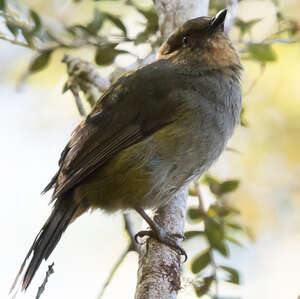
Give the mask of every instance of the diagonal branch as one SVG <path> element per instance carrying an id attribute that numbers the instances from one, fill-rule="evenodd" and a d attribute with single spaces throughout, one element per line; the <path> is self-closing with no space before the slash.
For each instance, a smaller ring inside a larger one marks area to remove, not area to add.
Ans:
<path id="1" fill-rule="evenodd" d="M 117 261 L 113 266 L 103 286 L 97 299 L 102 299 L 106 290 L 118 268 L 119 268 L 122 263 L 127 255 L 130 251 L 131 246 L 129 245 L 122 253 Z"/>
<path id="2" fill-rule="evenodd" d="M 123 217 L 125 225 L 125 229 L 127 232 L 130 238 L 130 242 L 126 249 L 122 252 L 117 261 L 113 266 L 102 288 L 98 297 L 98 299 L 102 299 L 107 288 L 111 282 L 112 279 L 114 275 L 130 251 L 136 251 L 138 254 L 140 251 L 140 245 L 135 242 L 135 237 L 134 239 L 135 234 L 133 224 L 130 218 L 128 213 L 124 212 Z"/>
<path id="3" fill-rule="evenodd" d="M 82 117 L 87 116 L 84 108 L 83 103 L 80 97 L 80 91 L 82 91 L 86 97 L 86 99 L 90 106 L 93 107 L 102 92 L 109 88 L 110 84 L 109 80 L 100 76 L 97 71 L 93 64 L 79 58 L 73 58 L 69 55 L 65 55 L 61 61 L 67 65 L 67 72 L 69 76 L 65 86 L 65 90 L 69 89 L 72 93 L 75 99 L 76 105 L 79 112 Z"/>

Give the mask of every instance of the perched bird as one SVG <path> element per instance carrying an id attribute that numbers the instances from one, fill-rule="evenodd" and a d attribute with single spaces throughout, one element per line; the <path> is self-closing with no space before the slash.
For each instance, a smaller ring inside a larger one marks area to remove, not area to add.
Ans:
<path id="1" fill-rule="evenodd" d="M 223 151 L 239 120 L 241 109 L 241 100 L 240 77 L 242 69 L 238 55 L 224 31 L 224 23 L 227 11 L 223 10 L 213 18 L 201 17 L 190 20 L 176 30 L 160 48 L 157 59 L 152 63 L 122 76 L 105 92 L 87 117 L 74 131 L 59 160 L 59 170 L 45 189 L 44 193 L 54 187 L 53 198 L 54 206 L 50 216 L 35 239 L 21 267 L 15 283 L 24 270 L 21 289 L 26 290 L 43 259 L 47 259 L 57 244 L 68 225 L 87 210 L 99 208 L 111 213 L 118 210 L 135 209 L 147 221 L 151 228 L 149 235 L 183 253 L 183 251 L 171 237 L 166 235 L 152 219 L 145 214 L 144 209 L 157 208 L 169 201 L 178 190 L 207 170 Z M 138 236 L 143 236 L 148 233 L 142 232 Z M 26 260 L 31 258 L 26 268 Z"/>

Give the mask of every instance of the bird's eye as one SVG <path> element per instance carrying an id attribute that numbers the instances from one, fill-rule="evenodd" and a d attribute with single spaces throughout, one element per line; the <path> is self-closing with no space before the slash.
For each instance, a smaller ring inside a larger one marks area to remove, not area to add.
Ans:
<path id="1" fill-rule="evenodd" d="M 187 45 L 188 43 L 188 37 L 186 36 L 184 36 L 182 41 L 184 45 Z"/>

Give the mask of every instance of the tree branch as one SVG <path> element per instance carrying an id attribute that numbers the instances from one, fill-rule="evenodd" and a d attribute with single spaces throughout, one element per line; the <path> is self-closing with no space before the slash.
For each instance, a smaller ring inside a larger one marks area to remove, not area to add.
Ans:
<path id="1" fill-rule="evenodd" d="M 234 25 L 236 14 L 237 9 L 238 5 L 238 1 L 236 0 L 228 0 L 227 10 L 228 10 L 225 23 L 225 31 L 228 35 L 229 34 L 231 30 Z"/>
<path id="2" fill-rule="evenodd" d="M 24 43 L 20 41 L 11 39 L 6 37 L 7 36 L 0 35 L 0 39 L 1 39 L 10 43 L 16 45 L 31 49 L 32 50 L 34 50 L 31 46 L 26 43 Z"/>
<path id="3" fill-rule="evenodd" d="M 145 245 L 141 246 L 141 252 L 139 256 L 139 262 L 138 279 L 135 297 L 135 299 L 175 299 L 180 288 L 181 288 L 180 273 L 181 262 L 180 257 L 176 252 L 169 247 L 151 238 L 150 237 Z M 156 212 L 154 219 L 167 233 L 183 235 L 184 231 L 184 227 L 186 210 L 186 199 L 188 195 L 187 186 L 175 195 L 175 197 L 166 206 L 159 208 Z"/>
<path id="4" fill-rule="evenodd" d="M 66 63 L 67 67 L 67 72 L 70 77 L 72 77 L 72 80 L 78 80 L 78 84 L 80 84 L 82 80 L 83 81 L 90 84 L 94 85 L 99 91 L 103 92 L 107 89 L 108 89 L 110 85 L 110 81 L 107 79 L 102 77 L 98 74 L 97 70 L 93 64 L 79 58 L 73 58 L 69 55 L 65 55 L 62 61 L 64 63 Z"/>
<path id="5" fill-rule="evenodd" d="M 153 239 L 149 239 L 145 245 L 141 246 L 141 252 L 139 255 L 139 261 L 138 280 L 136 290 L 135 299 L 175 299 L 181 286 L 180 273 L 181 261 L 179 256 L 169 247 Z M 156 0 L 155 5 L 159 18 L 160 29 L 164 40 L 178 26 L 182 24 L 189 19 L 208 14 L 209 0 Z M 183 235 L 184 229 L 187 199 L 188 195 L 188 187 L 184 186 L 172 199 L 168 204 L 158 209 L 154 218 L 157 224 L 168 233 L 173 235 L 178 234 Z"/>
<path id="6" fill-rule="evenodd" d="M 46 273 L 46 275 L 42 284 L 38 289 L 37 296 L 36 294 L 36 299 L 39 299 L 42 294 L 44 291 L 50 275 L 54 273 L 53 267 L 54 265 L 54 263 L 50 264 L 52 265 L 48 265 L 48 269 Z"/>
<path id="7" fill-rule="evenodd" d="M 86 114 L 79 92 L 82 91 L 85 95 L 88 102 L 92 108 L 101 95 L 99 94 L 109 88 L 110 84 L 109 80 L 100 76 L 97 71 L 93 64 L 83 60 L 79 58 L 73 58 L 69 55 L 65 55 L 62 60 L 63 63 L 66 63 L 67 67 L 67 72 L 69 77 L 66 83 L 66 90 L 70 89 L 74 96 L 77 107 L 80 114 L 83 118 Z"/>
<path id="8" fill-rule="evenodd" d="M 177 26 L 182 25 L 186 21 L 193 18 L 206 15 L 208 14 L 209 0 L 200 0 L 196 1 L 190 0 L 173 0 L 175 1 L 167 0 L 155 0 L 155 6 L 158 14 L 159 20 L 160 30 L 164 40 L 166 39 Z"/>

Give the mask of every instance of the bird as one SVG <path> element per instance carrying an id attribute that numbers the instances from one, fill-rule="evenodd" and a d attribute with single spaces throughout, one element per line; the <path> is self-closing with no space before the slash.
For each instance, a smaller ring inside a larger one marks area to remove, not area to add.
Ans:
<path id="1" fill-rule="evenodd" d="M 30 284 L 42 261 L 48 259 L 69 224 L 89 210 L 101 209 L 109 213 L 121 210 L 136 210 L 150 226 L 150 230 L 138 233 L 139 238 L 147 235 L 157 239 L 183 254 L 185 253 L 172 237 L 167 235 L 146 213 L 144 209 L 156 209 L 169 202 L 179 190 L 208 170 L 221 154 L 239 122 L 242 104 L 241 83 L 242 66 L 237 52 L 224 30 L 224 24 L 227 12 L 226 8 L 213 17 L 200 17 L 189 20 L 177 28 L 159 48 L 157 57 L 152 63 L 120 76 L 100 98 L 85 119 L 77 126 L 61 154 L 58 171 L 44 190 L 44 193 L 53 188 L 52 200 L 53 204 L 52 212 L 36 237 L 25 259 L 13 284 L 13 290 L 22 274 L 21 287 L 24 292 Z"/>

